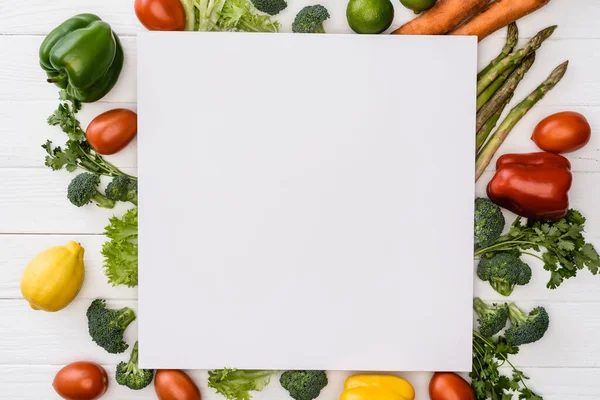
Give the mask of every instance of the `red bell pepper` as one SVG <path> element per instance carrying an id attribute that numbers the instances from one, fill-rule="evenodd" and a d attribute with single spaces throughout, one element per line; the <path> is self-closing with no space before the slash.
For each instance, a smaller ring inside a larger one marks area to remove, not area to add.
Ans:
<path id="1" fill-rule="evenodd" d="M 488 197 L 495 203 L 521 216 L 532 219 L 553 221 L 565 217 L 569 207 L 568 191 L 570 190 L 572 182 L 571 165 L 567 159 L 559 155 L 545 152 L 524 154 L 506 154 L 498 159 L 496 173 L 488 185 L 487 189 Z"/>

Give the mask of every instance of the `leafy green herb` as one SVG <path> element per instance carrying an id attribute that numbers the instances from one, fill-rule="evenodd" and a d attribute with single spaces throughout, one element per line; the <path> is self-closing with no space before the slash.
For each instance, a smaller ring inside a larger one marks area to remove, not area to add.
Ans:
<path id="1" fill-rule="evenodd" d="M 209 371 L 209 375 L 208 386 L 216 390 L 216 392 L 231 400 L 250 400 L 252 397 L 249 392 L 252 391 L 261 391 L 270 381 L 271 376 L 278 371 L 268 370 L 241 370 L 225 368 L 219 370 Z"/>
<path id="2" fill-rule="evenodd" d="M 544 262 L 544 268 L 552 273 L 547 287 L 554 290 L 565 280 L 576 276 L 578 271 L 586 268 L 594 275 L 598 274 L 600 266 L 600 257 L 592 244 L 586 242 L 583 233 L 586 220 L 579 211 L 569 210 L 566 217 L 555 222 L 529 221 L 523 224 L 520 217 L 515 220 L 508 234 L 501 236 L 491 244 L 475 251 L 475 256 L 486 256 L 490 257 L 497 253 L 509 252 L 517 256 L 524 254 L 533 256 Z M 541 256 L 526 251 L 531 250 L 542 253 Z"/>
<path id="3" fill-rule="evenodd" d="M 137 178 L 124 173 L 115 166 L 108 162 L 99 154 L 93 150 L 86 140 L 85 133 L 76 117 L 77 112 L 81 110 L 81 102 L 69 97 L 64 90 L 59 93 L 60 104 L 53 114 L 48 119 L 48 124 L 52 126 L 59 126 L 63 132 L 67 134 L 68 139 L 64 147 L 54 145 L 49 139 L 41 146 L 45 150 L 47 154 L 45 158 L 45 165 L 56 171 L 64 169 L 71 173 L 80 168 L 96 175 L 115 176 L 126 176 L 132 179 L 136 180 Z"/>
<path id="4" fill-rule="evenodd" d="M 137 207 L 128 211 L 120 218 L 114 217 L 110 218 L 110 225 L 105 228 L 105 236 L 111 240 L 104 243 L 102 250 L 102 254 L 104 257 L 104 271 L 110 283 L 114 285 L 125 285 L 129 287 L 134 287 L 138 285 L 138 210 Z"/>
<path id="5" fill-rule="evenodd" d="M 471 384 L 474 390 L 477 400 L 485 400 L 489 399 L 498 400 L 511 400 L 513 397 L 513 393 L 517 393 L 520 400 L 543 400 L 543 398 L 535 393 L 527 387 L 525 381 L 529 379 L 523 372 L 515 368 L 513 364 L 509 361 L 509 356 L 517 354 L 519 350 L 518 347 L 510 345 L 506 338 L 501 336 L 496 339 L 491 338 L 487 338 L 474 331 L 473 334 L 473 352 L 472 371 L 470 375 L 472 382 Z M 512 376 L 510 377 L 501 374 L 499 368 L 506 365 L 512 368 Z"/>

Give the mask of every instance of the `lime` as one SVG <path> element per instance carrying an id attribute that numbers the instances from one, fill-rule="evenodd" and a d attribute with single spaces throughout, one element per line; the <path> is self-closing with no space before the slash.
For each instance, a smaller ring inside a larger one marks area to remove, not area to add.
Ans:
<path id="1" fill-rule="evenodd" d="M 437 1 L 438 0 L 400 0 L 401 4 L 405 6 L 407 8 L 414 11 L 417 14 L 430 8 L 434 6 Z"/>
<path id="2" fill-rule="evenodd" d="M 386 30 L 391 24 L 394 18 L 394 8 L 391 0 L 350 0 L 348 4 L 346 13 L 348 22 L 353 31 L 360 34 L 377 34 Z"/>

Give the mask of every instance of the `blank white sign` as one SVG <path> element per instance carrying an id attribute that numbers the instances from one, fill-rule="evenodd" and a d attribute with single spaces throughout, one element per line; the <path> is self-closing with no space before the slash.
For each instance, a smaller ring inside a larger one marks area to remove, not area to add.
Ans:
<path id="1" fill-rule="evenodd" d="M 430 37 L 151 32 L 138 35 L 139 161 L 140 190 L 139 295 L 140 364 L 145 368 L 213 369 L 226 366 L 247 369 L 414 370 L 471 370 L 474 149 L 476 38 L 459 37 Z"/>

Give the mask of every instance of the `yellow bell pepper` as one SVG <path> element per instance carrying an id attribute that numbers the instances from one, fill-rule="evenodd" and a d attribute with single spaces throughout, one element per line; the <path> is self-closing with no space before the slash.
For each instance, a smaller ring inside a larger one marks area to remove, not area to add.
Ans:
<path id="1" fill-rule="evenodd" d="M 348 378 L 345 384 L 344 391 L 338 400 L 414 400 L 415 396 L 415 391 L 411 384 L 406 380 L 396 376 L 388 375 L 356 375 Z"/>
<path id="2" fill-rule="evenodd" d="M 83 262 L 84 250 L 78 243 L 71 241 L 67 245 L 54 247 L 40 253 L 28 264 L 21 278 L 21 291 L 25 299 L 29 302 L 32 309 L 53 312 L 63 309 L 74 299 L 81 289 L 84 277 L 84 266 Z"/>

